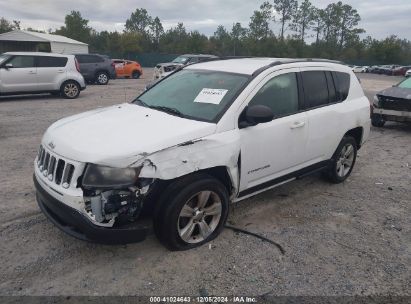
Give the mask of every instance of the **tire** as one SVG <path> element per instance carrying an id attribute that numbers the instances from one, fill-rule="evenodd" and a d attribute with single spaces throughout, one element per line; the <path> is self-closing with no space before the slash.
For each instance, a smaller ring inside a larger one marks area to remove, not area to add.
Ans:
<path id="1" fill-rule="evenodd" d="M 95 80 L 97 84 L 102 85 L 107 85 L 109 82 L 109 77 L 108 73 L 101 71 L 96 74 L 96 78 Z"/>
<path id="2" fill-rule="evenodd" d="M 357 145 L 356 141 L 353 137 L 349 136 L 345 136 L 341 141 L 334 154 L 331 160 L 331 164 L 325 173 L 325 177 L 331 182 L 336 184 L 341 183 L 346 180 L 351 173 L 356 161 L 357 153 Z"/>
<path id="3" fill-rule="evenodd" d="M 379 128 L 383 127 L 386 121 L 385 120 L 383 116 L 379 114 L 372 114 L 371 117 L 371 122 L 374 127 L 378 127 Z"/>
<path id="4" fill-rule="evenodd" d="M 75 99 L 79 96 L 80 92 L 80 86 L 77 82 L 70 80 L 63 83 L 60 91 L 62 96 L 67 99 Z"/>
<path id="5" fill-rule="evenodd" d="M 138 71 L 133 71 L 132 76 L 133 79 L 139 79 L 141 75 L 142 74 Z"/>
<path id="6" fill-rule="evenodd" d="M 160 209 L 154 216 L 154 231 L 161 243 L 171 250 L 186 250 L 200 246 L 214 239 L 220 233 L 223 228 L 227 218 L 229 209 L 229 197 L 228 192 L 224 185 L 213 177 L 203 174 L 195 174 L 181 179 L 168 186 L 160 201 Z M 206 209 L 211 213 L 207 215 Z"/>

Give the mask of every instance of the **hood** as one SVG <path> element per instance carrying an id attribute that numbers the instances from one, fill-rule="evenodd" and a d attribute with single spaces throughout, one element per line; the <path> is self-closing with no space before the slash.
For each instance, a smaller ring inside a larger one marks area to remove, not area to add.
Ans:
<path id="1" fill-rule="evenodd" d="M 390 98 L 398 99 L 402 99 L 411 100 L 411 89 L 406 88 L 392 87 L 387 89 L 386 89 L 377 93 L 378 96 L 382 96 Z"/>
<path id="2" fill-rule="evenodd" d="M 152 153 L 189 141 L 197 139 L 213 134 L 217 128 L 215 124 L 203 122 L 182 118 L 134 104 L 122 104 L 114 106 L 90 111 L 60 120 L 51 125 L 44 135 L 42 142 L 48 148 L 53 147 L 54 152 L 66 158 L 82 162 L 87 162 L 111 166 L 126 166 Z"/>

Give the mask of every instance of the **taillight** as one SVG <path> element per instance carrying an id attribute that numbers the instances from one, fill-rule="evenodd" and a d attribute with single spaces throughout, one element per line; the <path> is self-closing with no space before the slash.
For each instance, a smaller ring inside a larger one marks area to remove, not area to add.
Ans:
<path id="1" fill-rule="evenodd" d="M 75 65 L 78 72 L 80 72 L 80 66 L 78 61 L 75 57 Z"/>

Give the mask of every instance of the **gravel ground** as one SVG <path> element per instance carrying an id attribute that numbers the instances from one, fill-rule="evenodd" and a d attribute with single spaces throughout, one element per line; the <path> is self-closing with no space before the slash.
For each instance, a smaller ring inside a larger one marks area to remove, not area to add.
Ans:
<path id="1" fill-rule="evenodd" d="M 233 206 L 229 222 L 237 226 L 263 235 L 281 244 L 286 252 L 283 256 L 276 247 L 251 236 L 236 233 L 226 229 L 215 241 L 196 249 L 184 252 L 171 252 L 162 247 L 152 234 L 145 242 L 123 246 L 104 246 L 76 240 L 60 231 L 38 210 L 32 179 L 32 165 L 42 134 L 51 123 L 63 117 L 94 108 L 128 101 L 140 91 L 151 77 L 151 71 L 147 69 L 145 76 L 138 80 L 114 80 L 107 86 L 89 86 L 77 100 L 72 101 L 46 96 L 0 98 L 0 214 L 2 219 L 0 229 L 0 295 L 157 295 L 262 295 L 411 295 L 411 126 L 388 122 L 383 129 L 373 129 L 368 143 L 360 150 L 356 166 L 350 178 L 344 184 L 330 185 L 316 175 L 290 183 L 243 201 Z M 372 97 L 375 92 L 398 82 L 399 78 L 359 74 L 368 97 Z"/>

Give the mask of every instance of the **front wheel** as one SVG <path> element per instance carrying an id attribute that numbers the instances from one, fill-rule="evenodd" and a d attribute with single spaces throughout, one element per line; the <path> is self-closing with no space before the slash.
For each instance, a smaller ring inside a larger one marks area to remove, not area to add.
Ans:
<path id="1" fill-rule="evenodd" d="M 107 85 L 109 81 L 109 77 L 107 73 L 105 72 L 98 72 L 96 76 L 96 80 L 97 84 L 102 85 Z"/>
<path id="2" fill-rule="evenodd" d="M 357 152 L 357 144 L 354 138 L 349 136 L 343 138 L 334 154 L 330 165 L 328 169 L 325 173 L 326 178 L 333 183 L 340 183 L 346 180 L 350 174 L 354 166 L 356 160 Z"/>
<path id="3" fill-rule="evenodd" d="M 61 90 L 61 95 L 65 98 L 70 99 L 74 99 L 78 97 L 80 93 L 80 87 L 78 83 L 74 81 L 66 81 L 62 86 L 60 92 Z"/>
<path id="4" fill-rule="evenodd" d="M 135 79 L 139 79 L 141 75 L 142 74 L 138 71 L 134 71 L 132 74 L 132 78 Z"/>
<path id="5" fill-rule="evenodd" d="M 371 124 L 375 127 L 379 127 L 379 128 L 384 126 L 385 125 L 385 121 L 382 115 L 378 114 L 372 114 L 371 119 Z"/>
<path id="6" fill-rule="evenodd" d="M 160 241 L 167 247 L 172 250 L 185 250 L 200 246 L 214 239 L 222 230 L 228 215 L 229 203 L 229 196 L 227 190 L 221 182 L 207 175 L 199 174 L 198 175 L 187 177 L 170 185 L 163 197 L 165 198 L 162 202 L 162 208 L 154 218 L 154 224 L 155 232 Z"/>

